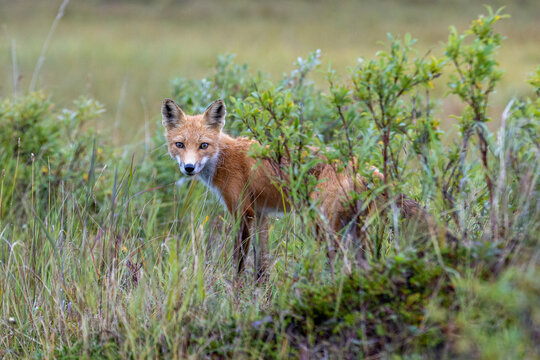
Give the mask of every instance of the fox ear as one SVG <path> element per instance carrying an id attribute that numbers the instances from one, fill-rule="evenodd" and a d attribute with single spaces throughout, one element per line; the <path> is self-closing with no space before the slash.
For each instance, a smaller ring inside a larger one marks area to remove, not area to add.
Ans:
<path id="1" fill-rule="evenodd" d="M 162 114 L 162 123 L 165 128 L 169 130 L 178 126 L 185 120 L 185 115 L 178 105 L 174 101 L 170 99 L 164 99 L 161 110 Z"/>
<path id="2" fill-rule="evenodd" d="M 206 110 L 204 114 L 204 117 L 208 125 L 217 129 L 221 130 L 225 124 L 226 108 L 224 101 L 220 99 L 212 103 Z"/>

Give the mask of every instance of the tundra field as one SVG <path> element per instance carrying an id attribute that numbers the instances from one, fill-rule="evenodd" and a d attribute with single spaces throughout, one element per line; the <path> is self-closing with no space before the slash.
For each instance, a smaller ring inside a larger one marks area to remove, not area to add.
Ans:
<path id="1" fill-rule="evenodd" d="M 42 46 L 60 3 L 31 1 L 11 2 L 0 0 L 0 21 L 4 24 L 1 44 L 0 143 L 0 358 L 225 359 L 277 358 L 334 359 L 540 359 L 540 47 L 540 5 L 533 1 L 513 2 L 503 9 L 483 7 L 474 2 L 377 1 L 369 2 L 226 2 L 150 2 L 94 1 L 69 3 L 48 42 Z M 244 272 L 237 274 L 232 252 L 240 225 L 199 181 L 184 181 L 175 161 L 170 158 L 160 122 L 160 106 L 164 97 L 172 98 L 188 114 L 202 113 L 213 100 L 223 99 L 227 107 L 224 131 L 234 136 L 247 136 L 259 142 L 248 153 L 276 169 L 274 183 L 289 211 L 270 221 L 267 269 L 262 281 L 257 281 L 253 253 L 261 249 L 261 234 L 254 231 Z M 351 178 L 361 175 L 367 183 L 366 191 L 348 193 L 344 200 L 356 216 L 335 235 L 312 194 L 321 182 L 312 171 L 325 162 Z M 430 214 L 435 226 L 453 235 L 419 235 L 404 222 L 396 200 L 401 193 L 416 201 Z M 41 68 L 33 73 L 39 54 L 45 54 Z M 376 166 L 384 176 L 374 176 L 371 166 Z"/>

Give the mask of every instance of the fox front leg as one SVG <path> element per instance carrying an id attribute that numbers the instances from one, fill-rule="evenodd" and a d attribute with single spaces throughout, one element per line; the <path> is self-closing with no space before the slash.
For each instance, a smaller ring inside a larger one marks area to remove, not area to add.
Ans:
<path id="1" fill-rule="evenodd" d="M 233 252 L 238 274 L 242 273 L 245 267 L 245 260 L 248 255 L 251 237 L 251 229 L 253 222 L 254 215 L 253 210 L 247 208 L 241 216 L 240 223 L 240 228 L 238 234 L 235 239 L 234 252 Z"/>

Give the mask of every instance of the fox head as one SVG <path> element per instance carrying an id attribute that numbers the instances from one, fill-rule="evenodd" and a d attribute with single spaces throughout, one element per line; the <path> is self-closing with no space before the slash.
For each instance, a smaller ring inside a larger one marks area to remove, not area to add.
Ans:
<path id="1" fill-rule="evenodd" d="M 209 164 L 215 164 L 219 153 L 219 142 L 221 135 L 221 131 L 225 123 L 226 108 L 223 100 L 217 100 L 210 105 L 203 114 L 191 116 L 185 114 L 177 104 L 172 99 L 165 99 L 162 105 L 162 123 L 166 130 L 166 136 L 168 143 L 168 149 L 172 158 L 176 160 L 182 173 L 186 175 L 191 176 L 198 174 Z"/>

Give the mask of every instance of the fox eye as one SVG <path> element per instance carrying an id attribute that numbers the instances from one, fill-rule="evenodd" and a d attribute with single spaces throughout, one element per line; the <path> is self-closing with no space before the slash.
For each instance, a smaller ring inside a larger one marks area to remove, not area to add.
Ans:
<path id="1" fill-rule="evenodd" d="M 184 148 L 185 145 L 181 142 L 177 142 L 175 143 L 176 147 L 181 149 Z"/>
<path id="2" fill-rule="evenodd" d="M 203 150 L 208 148 L 209 144 L 207 143 L 201 143 L 200 148 L 200 149 L 204 149 Z"/>

